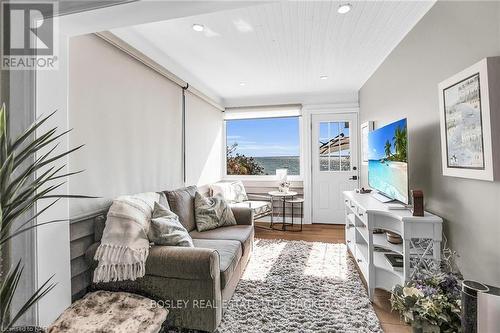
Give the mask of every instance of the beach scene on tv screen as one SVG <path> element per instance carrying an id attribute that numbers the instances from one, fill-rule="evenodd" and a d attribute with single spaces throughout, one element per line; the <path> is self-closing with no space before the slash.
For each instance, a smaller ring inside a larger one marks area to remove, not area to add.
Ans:
<path id="1" fill-rule="evenodd" d="M 368 139 L 369 177 L 369 186 L 392 198 L 408 204 L 408 176 L 407 153 L 408 142 L 407 141 L 407 123 L 405 118 L 369 133 Z"/>

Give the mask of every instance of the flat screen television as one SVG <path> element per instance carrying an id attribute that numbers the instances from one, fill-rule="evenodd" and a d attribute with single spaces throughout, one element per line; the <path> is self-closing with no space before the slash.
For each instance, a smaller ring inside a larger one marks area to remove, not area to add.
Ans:
<path id="1" fill-rule="evenodd" d="M 368 133 L 368 179 L 370 187 L 391 200 L 396 200 L 406 204 L 409 204 L 408 163 L 408 157 L 407 159 L 408 146 L 407 119 L 402 119 Z"/>

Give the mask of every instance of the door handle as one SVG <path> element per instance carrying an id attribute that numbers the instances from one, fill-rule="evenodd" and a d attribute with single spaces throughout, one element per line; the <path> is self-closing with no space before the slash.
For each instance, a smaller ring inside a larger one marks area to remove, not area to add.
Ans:
<path id="1" fill-rule="evenodd" d="M 359 177 L 355 175 L 351 177 L 350 176 L 349 180 L 357 180 L 358 178 Z"/>

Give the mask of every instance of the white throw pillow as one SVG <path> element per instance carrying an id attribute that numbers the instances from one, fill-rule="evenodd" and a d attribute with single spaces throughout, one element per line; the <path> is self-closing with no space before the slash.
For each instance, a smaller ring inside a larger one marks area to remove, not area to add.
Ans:
<path id="1" fill-rule="evenodd" d="M 232 182 L 219 182 L 211 185 L 210 187 L 212 192 L 212 196 L 221 195 L 228 203 L 237 203 L 249 200 L 248 199 L 243 183 L 240 181 L 234 181 Z"/>

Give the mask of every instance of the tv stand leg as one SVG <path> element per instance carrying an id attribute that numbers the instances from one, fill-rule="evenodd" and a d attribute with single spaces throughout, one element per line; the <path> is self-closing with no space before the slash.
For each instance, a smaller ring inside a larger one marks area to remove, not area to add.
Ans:
<path id="1" fill-rule="evenodd" d="M 433 241 L 433 256 L 436 261 L 439 262 L 441 261 L 441 242 L 439 241 Z"/>

